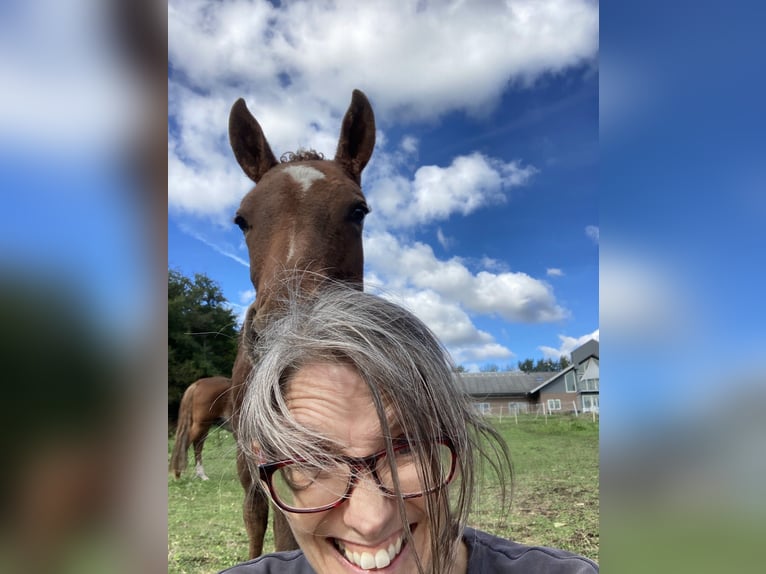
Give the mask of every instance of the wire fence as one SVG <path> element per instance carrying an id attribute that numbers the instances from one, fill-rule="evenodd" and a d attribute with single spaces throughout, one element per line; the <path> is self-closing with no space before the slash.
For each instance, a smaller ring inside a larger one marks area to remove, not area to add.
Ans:
<path id="1" fill-rule="evenodd" d="M 519 418 L 542 418 L 569 416 L 579 417 L 590 419 L 596 423 L 599 419 L 599 408 L 598 403 L 588 405 L 584 408 L 574 400 L 569 403 L 555 399 L 556 403 L 549 401 L 538 403 L 510 402 L 506 404 L 499 404 L 495 402 L 474 402 L 473 406 L 479 414 L 489 417 L 494 417 L 502 420 L 509 417 L 514 419 L 518 423 Z"/>

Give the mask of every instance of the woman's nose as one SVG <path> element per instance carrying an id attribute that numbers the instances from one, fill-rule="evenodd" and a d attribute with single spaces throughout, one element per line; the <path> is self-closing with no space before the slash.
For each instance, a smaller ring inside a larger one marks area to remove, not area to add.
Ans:
<path id="1" fill-rule="evenodd" d="M 367 539 L 373 540 L 386 531 L 390 530 L 389 526 L 392 519 L 398 516 L 397 499 L 382 492 L 372 476 L 368 475 L 359 478 L 350 496 L 341 507 L 345 524 Z"/>

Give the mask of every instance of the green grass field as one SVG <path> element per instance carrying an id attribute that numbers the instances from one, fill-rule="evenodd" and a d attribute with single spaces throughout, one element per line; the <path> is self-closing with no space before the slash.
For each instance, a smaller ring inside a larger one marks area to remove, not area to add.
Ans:
<path id="1" fill-rule="evenodd" d="M 587 417 L 573 418 L 561 416 L 549 418 L 526 416 L 518 418 L 518 425 L 513 418 L 494 419 L 495 424 L 510 445 L 515 473 L 511 515 L 507 516 L 499 507 L 496 492 L 491 485 L 481 489 L 469 524 L 477 528 L 527 544 L 539 544 L 567 549 L 599 561 L 599 474 L 598 424 Z M 194 476 L 193 453 L 189 451 L 190 464 L 185 474 L 178 481 L 168 476 L 168 574 L 208 574 L 247 559 L 247 540 L 241 513 L 243 495 L 235 470 L 235 445 L 231 433 L 215 428 L 206 442 L 203 457 L 209 481 L 201 481 Z M 268 532 L 265 549 L 270 552 L 274 547 Z M 172 447 L 172 437 L 168 445 L 168 456 Z"/>

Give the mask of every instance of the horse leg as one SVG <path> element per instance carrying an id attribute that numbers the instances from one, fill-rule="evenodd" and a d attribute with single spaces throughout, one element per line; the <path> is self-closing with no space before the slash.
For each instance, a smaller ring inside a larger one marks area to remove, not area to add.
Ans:
<path id="1" fill-rule="evenodd" d="M 249 558 L 254 558 L 263 554 L 263 544 L 268 523 L 269 501 L 265 494 L 254 483 L 243 456 L 240 452 L 237 457 L 237 467 L 239 478 L 245 493 L 243 508 L 243 516 L 249 540 Z"/>
<path id="2" fill-rule="evenodd" d="M 293 550 L 299 548 L 294 536 L 287 520 L 282 512 L 275 510 L 273 518 L 273 522 L 274 542 L 276 551 Z"/>
<path id="3" fill-rule="evenodd" d="M 203 428 L 200 424 L 194 423 L 192 429 L 192 443 L 194 448 L 196 468 L 196 476 L 205 481 L 210 479 L 205 473 L 202 461 L 202 451 L 208 432 L 208 428 Z"/>

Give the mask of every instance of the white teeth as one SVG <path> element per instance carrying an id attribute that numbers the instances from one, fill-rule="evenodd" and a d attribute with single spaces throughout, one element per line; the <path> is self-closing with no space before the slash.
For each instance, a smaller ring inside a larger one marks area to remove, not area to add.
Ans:
<path id="1" fill-rule="evenodd" d="M 368 570 L 376 567 L 375 559 L 371 553 L 365 552 L 361 552 L 361 559 L 358 565 L 363 569 Z"/>
<path id="2" fill-rule="evenodd" d="M 389 556 L 388 551 L 384 549 L 380 549 L 375 555 L 375 566 L 378 568 L 384 568 L 390 564 L 391 560 Z"/>
<path id="3" fill-rule="evenodd" d="M 365 570 L 387 568 L 401 550 L 403 542 L 401 537 L 387 547 L 380 549 L 374 553 L 350 551 L 342 542 L 336 541 L 337 547 L 343 554 L 347 560 Z"/>

